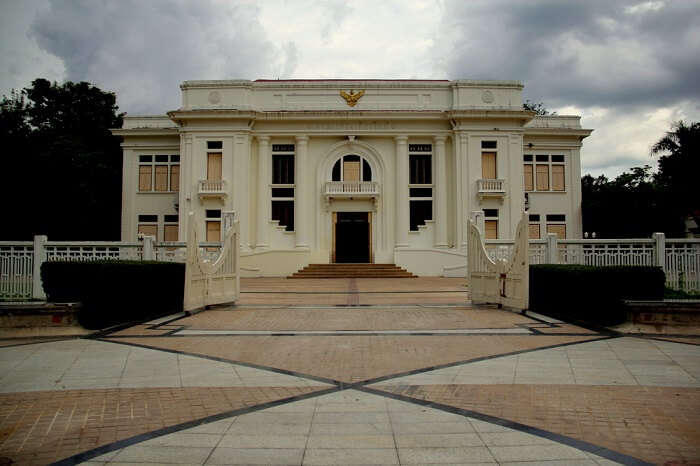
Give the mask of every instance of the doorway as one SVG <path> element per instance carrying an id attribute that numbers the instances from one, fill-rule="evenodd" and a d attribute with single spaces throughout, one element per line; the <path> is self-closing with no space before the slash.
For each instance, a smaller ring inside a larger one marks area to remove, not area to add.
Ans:
<path id="1" fill-rule="evenodd" d="M 370 219 L 371 213 L 367 212 L 336 212 L 334 215 L 334 239 L 333 262 L 338 263 L 371 263 L 371 224 Z"/>

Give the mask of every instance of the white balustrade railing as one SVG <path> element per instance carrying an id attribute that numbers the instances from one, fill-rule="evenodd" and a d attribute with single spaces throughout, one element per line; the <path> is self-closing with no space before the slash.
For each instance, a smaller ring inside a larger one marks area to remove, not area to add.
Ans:
<path id="1" fill-rule="evenodd" d="M 330 181 L 325 183 L 325 195 L 329 196 L 346 195 L 379 195 L 379 186 L 378 182 L 370 181 Z"/>
<path id="2" fill-rule="evenodd" d="M 199 180 L 198 185 L 198 194 L 226 194 L 226 180 Z"/>
<path id="3" fill-rule="evenodd" d="M 477 184 L 478 192 L 483 193 L 505 193 L 505 180 L 501 179 L 478 179 Z"/>
<path id="4" fill-rule="evenodd" d="M 0 242 L 0 300 L 5 300 L 26 299 L 31 296 L 32 292 L 34 251 L 33 242 Z"/>
<path id="5" fill-rule="evenodd" d="M 550 234 L 547 239 L 529 240 L 529 264 L 557 263 L 595 265 L 648 265 L 664 267 L 667 286 L 688 292 L 700 292 L 700 239 L 665 239 L 664 235 L 656 233 L 652 239 L 572 239 L 558 240 L 554 234 Z M 176 262 L 186 262 L 185 242 L 155 242 L 152 237 L 147 236 L 140 242 L 48 242 L 45 236 L 36 236 L 34 242 L 0 241 L 0 300 L 45 299 L 39 274 L 41 264 L 47 260 L 100 260 L 109 259 L 132 260 L 154 260 Z M 510 257 L 513 245 L 512 240 L 485 240 L 485 247 L 488 255 L 492 260 Z M 200 243 L 200 255 L 205 260 L 215 260 L 219 255 L 221 243 Z"/>

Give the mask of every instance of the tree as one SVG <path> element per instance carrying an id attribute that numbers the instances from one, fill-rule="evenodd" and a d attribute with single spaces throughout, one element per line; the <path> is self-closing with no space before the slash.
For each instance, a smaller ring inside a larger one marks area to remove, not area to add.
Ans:
<path id="1" fill-rule="evenodd" d="M 657 173 L 653 174 L 651 166 L 634 167 L 628 172 L 624 172 L 612 181 L 603 176 L 597 178 L 587 175 L 582 178 L 583 231 L 594 232 L 601 238 L 649 237 L 653 232 L 663 232 L 670 237 L 682 237 L 685 233 L 685 218 L 691 214 L 700 225 L 700 190 L 696 179 L 700 169 L 700 123 L 685 124 L 681 121 L 674 124 L 669 132 L 651 148 L 652 155 L 664 154 L 659 157 Z"/>
<path id="2" fill-rule="evenodd" d="M 4 226 L 0 231 L 0 238 L 11 240 L 26 240 L 37 234 L 45 234 L 55 240 L 108 240 L 119 239 L 121 202 L 121 156 L 120 139 L 110 133 L 109 128 L 121 127 L 123 113 L 118 115 L 115 95 L 84 82 L 51 83 L 44 79 L 35 79 L 29 87 L 4 97 L 0 103 L 0 133 L 3 139 L 5 169 L 0 180 L 0 196 L 13 200 L 6 205 Z"/>
<path id="3" fill-rule="evenodd" d="M 551 112 L 546 108 L 542 102 L 538 103 L 534 103 L 528 99 L 523 103 L 523 109 L 536 112 L 536 115 L 544 116 L 547 115 L 556 115 L 556 112 Z"/>
<path id="4" fill-rule="evenodd" d="M 651 155 L 659 156 L 658 165 L 658 172 L 655 178 L 657 185 L 669 195 L 669 208 L 673 209 L 680 218 L 684 219 L 689 216 L 693 217 L 697 225 L 700 225 L 700 190 L 698 182 L 698 175 L 700 171 L 700 122 L 695 122 L 687 125 L 682 120 L 672 124 L 672 130 L 651 147 Z"/>

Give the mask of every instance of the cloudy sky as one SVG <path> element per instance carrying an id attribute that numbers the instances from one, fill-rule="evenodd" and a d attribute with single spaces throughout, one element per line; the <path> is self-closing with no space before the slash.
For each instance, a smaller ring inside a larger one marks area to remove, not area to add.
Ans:
<path id="1" fill-rule="evenodd" d="M 117 94 L 120 109 L 132 114 L 161 113 L 179 107 L 179 82 L 192 79 L 335 78 L 517 79 L 525 83 L 525 97 L 561 114 L 582 114 L 584 126 L 596 130 L 585 142 L 582 162 L 584 173 L 613 177 L 632 166 L 655 163 L 648 151 L 675 120 L 700 121 L 700 0 L 617 1 L 511 0 L 238 0 L 0 0 L 0 93 L 27 86 L 36 76 L 56 80 L 84 80 Z"/>

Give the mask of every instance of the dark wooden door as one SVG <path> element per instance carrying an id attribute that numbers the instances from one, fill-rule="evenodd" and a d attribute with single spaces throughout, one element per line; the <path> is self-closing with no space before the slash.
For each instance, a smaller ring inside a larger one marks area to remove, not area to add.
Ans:
<path id="1" fill-rule="evenodd" d="M 336 256 L 336 263 L 368 263 L 370 260 L 370 249 L 369 245 L 370 237 L 370 231 L 369 216 L 367 212 L 338 212 L 335 226 Z"/>

